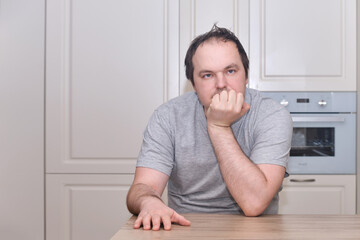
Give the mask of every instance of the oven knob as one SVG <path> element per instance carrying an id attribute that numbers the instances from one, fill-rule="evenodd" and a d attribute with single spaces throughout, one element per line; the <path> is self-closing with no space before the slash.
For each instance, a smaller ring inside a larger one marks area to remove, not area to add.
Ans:
<path id="1" fill-rule="evenodd" d="M 281 100 L 280 104 L 286 107 L 286 105 L 287 107 L 289 103 L 286 99 L 282 99 L 284 100 Z"/>
<path id="2" fill-rule="evenodd" d="M 324 100 L 322 100 L 317 103 L 321 106 L 324 106 L 328 103 Z"/>

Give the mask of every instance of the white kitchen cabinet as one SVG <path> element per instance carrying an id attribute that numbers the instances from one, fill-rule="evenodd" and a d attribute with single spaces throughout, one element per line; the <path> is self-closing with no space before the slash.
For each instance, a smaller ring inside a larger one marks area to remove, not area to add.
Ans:
<path id="1" fill-rule="evenodd" d="M 179 95 L 178 30 L 178 21 L 179 9 L 177 1 L 159 0 L 150 1 L 146 0 L 103 1 L 87 0 L 70 1 L 50 0 L 47 2 L 46 31 L 46 173 L 133 173 L 135 164 L 142 140 L 142 135 L 148 120 L 154 109 L 165 101 Z"/>
<path id="2" fill-rule="evenodd" d="M 356 214 L 356 175 L 292 175 L 283 181 L 283 189 L 280 193 L 279 210 L 279 214 Z"/>
<path id="3" fill-rule="evenodd" d="M 45 0 L 0 0 L 0 138 L 0 240 L 17 240 L 21 239 L 34 240 L 44 240 L 44 103 L 44 72 L 45 68 L 44 61 L 45 53 L 44 49 L 45 35 Z"/>
<path id="4" fill-rule="evenodd" d="M 150 116 L 156 107 L 169 99 L 179 95 L 179 1 L 167 0 L 124 0 L 120 1 L 108 0 L 104 1 L 86 0 L 48 0 L 46 6 L 46 231 L 47 239 L 109 239 L 130 215 L 126 209 L 125 198 L 133 177 L 136 161 L 142 141 L 142 134 Z"/>
<path id="5" fill-rule="evenodd" d="M 46 225 L 47 229 L 46 234 L 46 239 L 53 240 L 62 240 L 66 239 L 79 240 L 87 240 L 110 239 L 131 215 L 127 210 L 126 205 L 126 196 L 133 179 L 133 175 L 129 174 L 119 175 L 121 174 L 46 174 Z"/>
<path id="6" fill-rule="evenodd" d="M 250 73 L 249 86 L 262 91 L 356 91 L 356 0 L 255 0 L 250 2 Z"/>

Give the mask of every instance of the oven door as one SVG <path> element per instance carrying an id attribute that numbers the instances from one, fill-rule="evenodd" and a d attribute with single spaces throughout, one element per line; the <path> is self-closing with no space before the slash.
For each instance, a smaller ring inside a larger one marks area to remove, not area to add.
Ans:
<path id="1" fill-rule="evenodd" d="M 290 153 L 290 158 L 288 168 L 288 172 L 294 174 L 355 174 L 356 164 L 356 130 L 355 128 L 356 114 L 291 114 L 293 121 L 293 130 L 292 145 Z"/>

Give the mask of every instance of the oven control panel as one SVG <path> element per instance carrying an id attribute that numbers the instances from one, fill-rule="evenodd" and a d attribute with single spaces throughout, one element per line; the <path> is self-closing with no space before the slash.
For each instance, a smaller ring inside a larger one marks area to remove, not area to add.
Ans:
<path id="1" fill-rule="evenodd" d="M 291 112 L 356 112 L 356 92 L 262 92 L 262 95 L 268 97 L 272 98 L 277 101 Z"/>

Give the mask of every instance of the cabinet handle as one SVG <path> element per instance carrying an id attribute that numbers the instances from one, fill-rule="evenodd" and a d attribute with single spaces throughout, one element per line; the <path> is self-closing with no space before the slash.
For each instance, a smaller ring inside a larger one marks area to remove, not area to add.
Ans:
<path id="1" fill-rule="evenodd" d="M 343 117 L 334 117 L 328 116 L 330 117 L 292 117 L 293 122 L 345 122 L 345 118 Z"/>
<path id="2" fill-rule="evenodd" d="M 290 179 L 290 182 L 302 183 L 303 182 L 315 182 L 315 179 Z"/>

